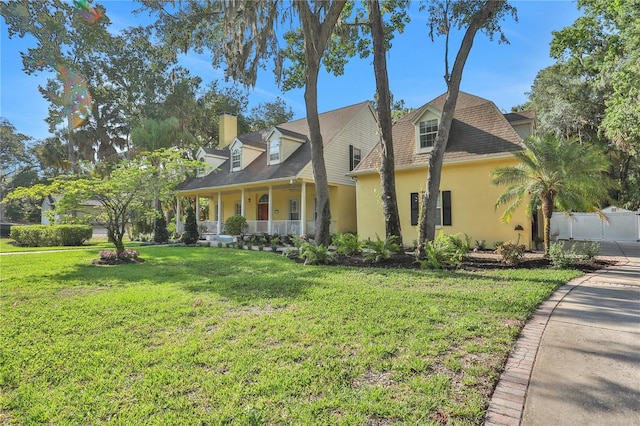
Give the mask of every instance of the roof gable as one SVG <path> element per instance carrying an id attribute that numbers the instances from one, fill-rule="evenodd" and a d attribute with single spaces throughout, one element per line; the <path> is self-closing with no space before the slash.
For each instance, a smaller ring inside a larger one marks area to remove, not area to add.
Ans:
<path id="1" fill-rule="evenodd" d="M 491 156 L 502 155 L 522 149 L 522 139 L 493 102 L 461 91 L 457 102 L 446 151 L 444 155 L 444 162 L 465 161 Z M 404 117 L 394 123 L 393 130 L 393 138 L 395 162 L 396 168 L 402 168 L 428 165 L 430 153 L 417 153 L 416 148 L 416 126 L 421 116 L 428 110 L 441 111 L 447 94 L 443 94 Z M 379 143 L 363 160 L 353 173 L 376 171 L 379 167 L 381 149 Z"/>
<path id="2" fill-rule="evenodd" d="M 209 188 L 239 185 L 256 182 L 295 178 L 311 162 L 311 153 L 307 120 L 305 118 L 278 125 L 271 129 L 238 136 L 230 145 L 222 150 L 227 157 L 226 161 L 217 169 L 205 176 L 193 178 L 182 183 L 178 189 L 182 191 L 190 191 L 202 188 Z M 329 144 L 356 115 L 364 108 L 370 108 L 370 103 L 367 101 L 324 113 L 319 115 L 320 126 L 324 145 Z M 299 147 L 289 154 L 286 159 L 278 164 L 268 165 L 268 137 L 272 136 L 276 130 L 286 138 L 300 141 Z M 240 170 L 231 172 L 230 161 L 230 151 L 240 145 L 260 150 L 259 154 Z"/>

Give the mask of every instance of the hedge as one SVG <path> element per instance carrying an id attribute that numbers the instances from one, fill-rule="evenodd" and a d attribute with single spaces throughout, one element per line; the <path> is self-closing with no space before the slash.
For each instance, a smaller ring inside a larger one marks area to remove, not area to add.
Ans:
<path id="1" fill-rule="evenodd" d="M 12 226 L 10 236 L 18 244 L 22 246 L 34 247 L 49 246 L 77 246 L 82 245 L 92 237 L 93 229 L 90 225 L 31 225 L 27 226 Z"/>

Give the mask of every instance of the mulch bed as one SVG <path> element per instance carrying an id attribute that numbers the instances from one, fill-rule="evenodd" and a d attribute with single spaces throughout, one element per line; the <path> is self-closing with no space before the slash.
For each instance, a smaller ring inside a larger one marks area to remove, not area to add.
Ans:
<path id="1" fill-rule="evenodd" d="M 543 258 L 543 253 L 526 253 L 523 260 L 518 265 L 506 265 L 500 261 L 500 256 L 490 251 L 470 253 L 468 257 L 461 265 L 461 270 L 474 271 L 505 269 L 552 269 L 553 267 L 550 260 Z M 399 254 L 393 255 L 390 259 L 377 263 L 371 262 L 364 259 L 362 255 L 352 256 L 346 256 L 340 255 L 336 256 L 335 261 L 330 265 L 339 266 L 362 267 L 370 267 L 392 269 L 420 269 L 420 265 L 412 254 Z M 592 272 L 614 264 L 614 262 L 600 259 L 589 262 L 580 262 L 573 267 L 584 272 Z M 296 259 L 297 262 L 303 263 L 304 259 Z"/>

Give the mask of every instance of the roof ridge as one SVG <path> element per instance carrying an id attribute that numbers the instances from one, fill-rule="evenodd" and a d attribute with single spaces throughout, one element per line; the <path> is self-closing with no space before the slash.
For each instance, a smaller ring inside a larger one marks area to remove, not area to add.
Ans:
<path id="1" fill-rule="evenodd" d="M 362 105 L 368 104 L 371 102 L 368 100 L 366 100 L 350 105 L 323 112 L 318 114 L 319 117 L 325 115 L 331 114 L 341 110 L 347 109 Z M 281 123 L 274 127 L 285 125 L 302 121 L 307 119 L 307 116 L 301 118 L 283 123 Z"/>

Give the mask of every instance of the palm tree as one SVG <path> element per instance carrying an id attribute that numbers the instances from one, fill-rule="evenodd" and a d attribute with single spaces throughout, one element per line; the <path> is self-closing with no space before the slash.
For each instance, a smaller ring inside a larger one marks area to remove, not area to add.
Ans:
<path id="1" fill-rule="evenodd" d="M 492 182 L 497 185 L 509 185 L 496 201 L 496 208 L 500 205 L 510 202 L 501 219 L 508 223 L 513 212 L 528 198 L 527 213 L 529 214 L 541 208 L 544 222 L 544 246 L 545 256 L 549 255 L 550 239 L 550 220 L 555 208 L 565 211 L 584 211 L 596 209 L 599 202 L 609 198 L 608 191 L 616 184 L 605 174 L 609 169 L 609 159 L 592 145 L 582 144 L 575 139 L 564 140 L 552 134 L 546 134 L 541 137 L 532 136 L 524 141 L 524 149 L 514 154 L 520 162 L 517 166 L 497 168 L 492 175 Z"/>

